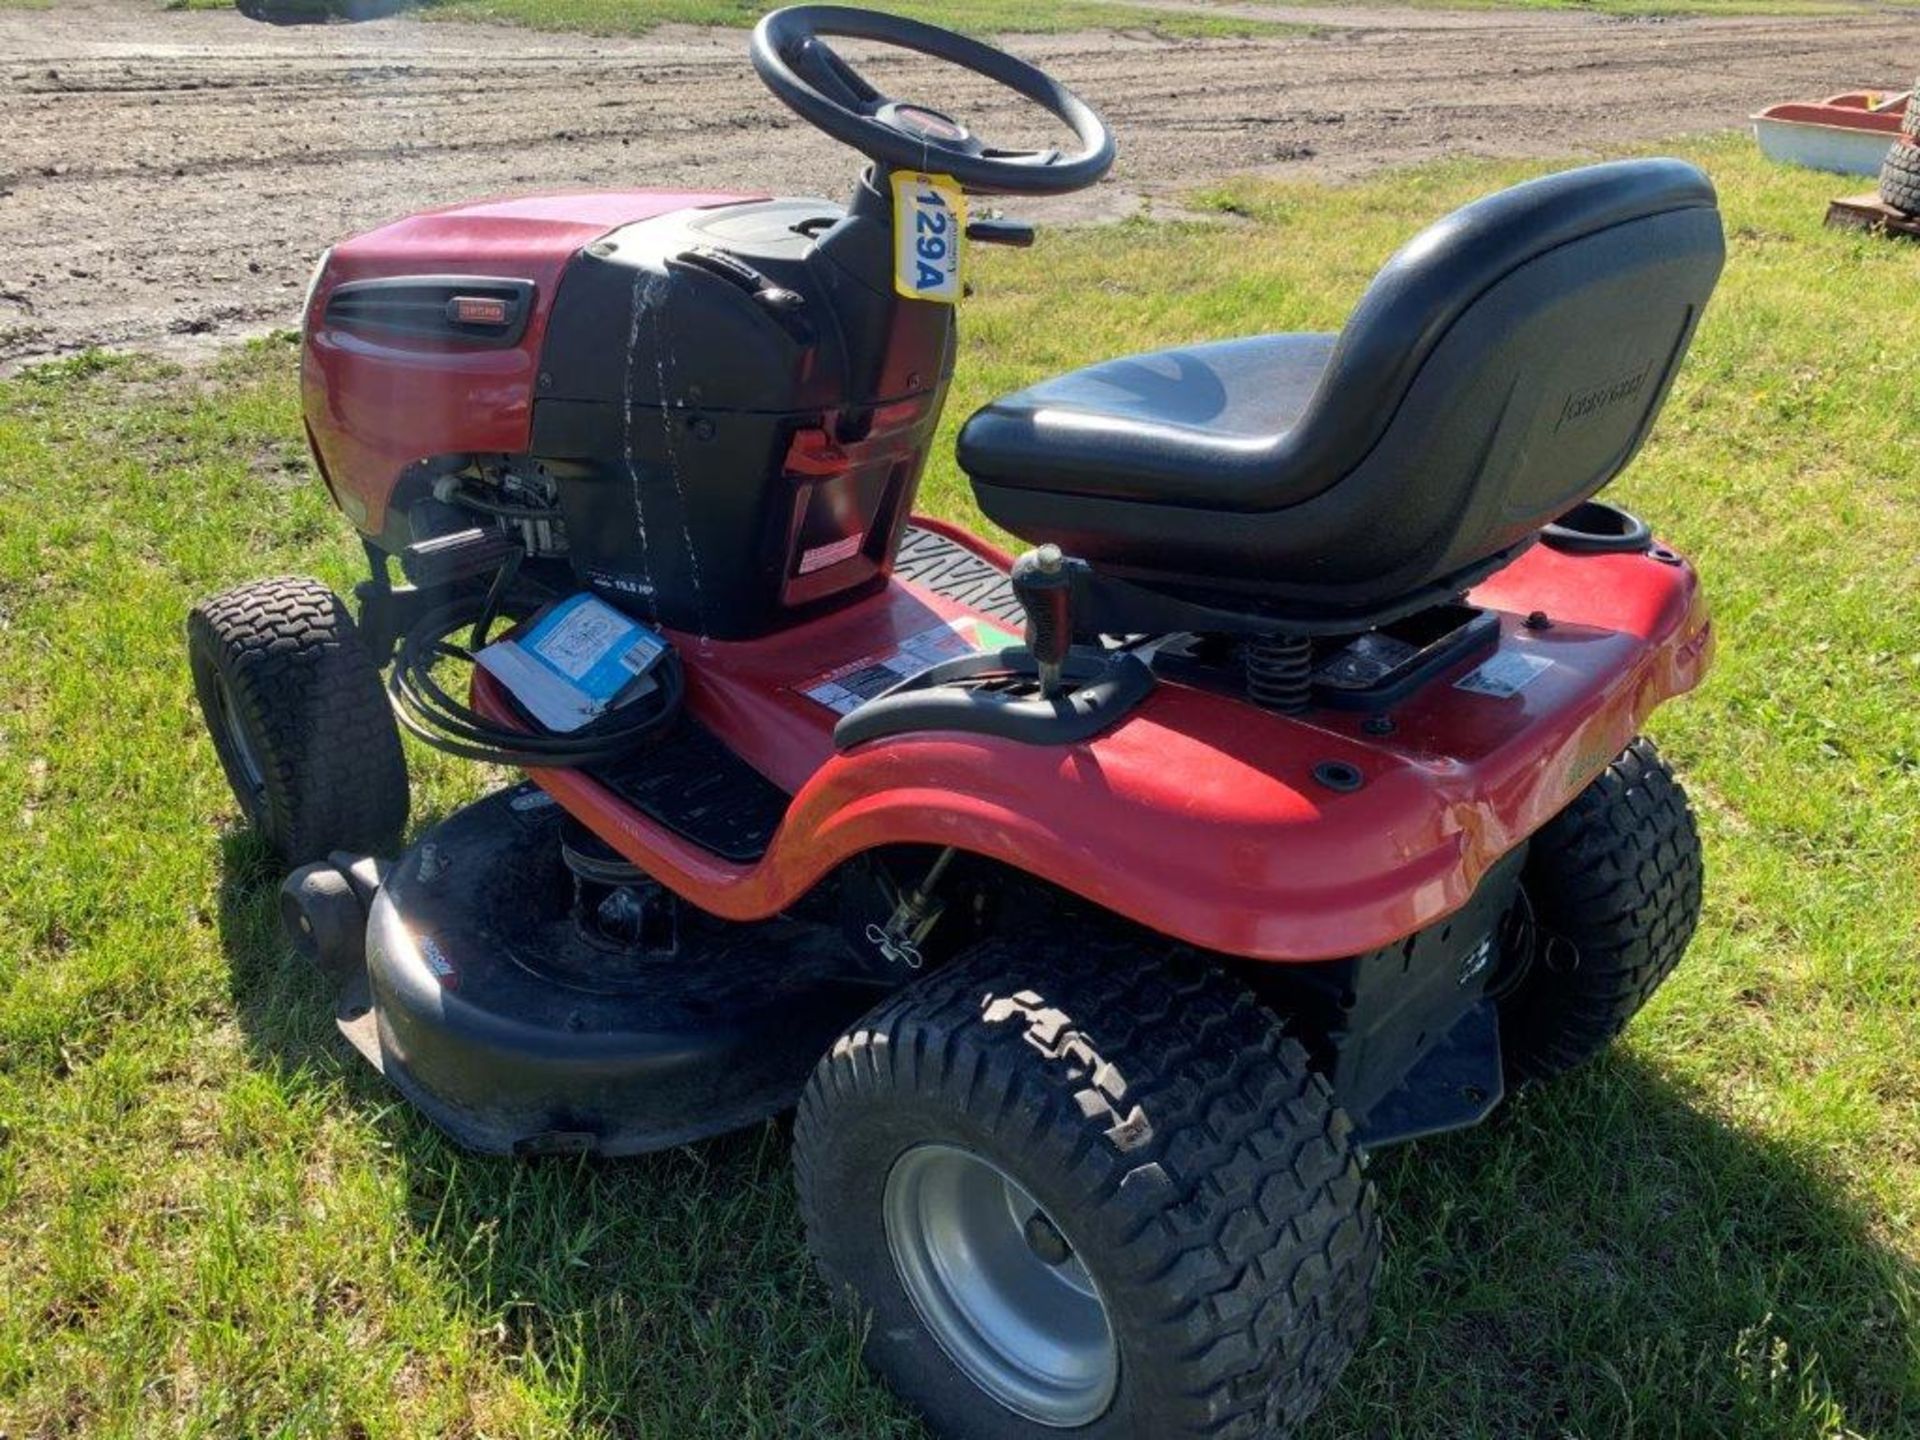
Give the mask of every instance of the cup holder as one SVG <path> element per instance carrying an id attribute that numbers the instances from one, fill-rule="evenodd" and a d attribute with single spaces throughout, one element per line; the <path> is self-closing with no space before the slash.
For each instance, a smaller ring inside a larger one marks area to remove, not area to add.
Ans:
<path id="1" fill-rule="evenodd" d="M 1644 552 L 1650 548 L 1652 541 L 1651 531 L 1646 523 L 1628 511 L 1604 502 L 1589 500 L 1574 507 L 1542 530 L 1542 541 L 1551 548 L 1578 554 Z"/>

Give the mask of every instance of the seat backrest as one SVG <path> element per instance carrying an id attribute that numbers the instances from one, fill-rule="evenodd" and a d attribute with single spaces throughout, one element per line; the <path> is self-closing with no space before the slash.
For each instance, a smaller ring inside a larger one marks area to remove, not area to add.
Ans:
<path id="1" fill-rule="evenodd" d="M 1590 166 L 1524 183 L 1467 206 L 1424 230 L 1390 259 L 1349 319 L 1309 407 L 1282 443 L 1289 474 L 1320 472 L 1332 482 L 1295 512 L 1332 536 L 1366 534 L 1366 553 L 1331 562 L 1321 578 L 1398 583 L 1448 574 L 1513 545 L 1604 486 L 1629 462 L 1656 418 L 1724 262 L 1724 240 L 1712 184 L 1699 169 L 1678 160 L 1639 160 Z"/>

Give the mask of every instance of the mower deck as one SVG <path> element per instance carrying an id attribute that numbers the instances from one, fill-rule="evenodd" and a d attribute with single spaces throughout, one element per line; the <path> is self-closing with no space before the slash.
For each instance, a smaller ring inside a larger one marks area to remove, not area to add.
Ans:
<path id="1" fill-rule="evenodd" d="M 1085 743 L 1056 747 L 940 731 L 905 734 L 835 752 L 836 711 L 812 696 L 826 678 L 870 665 L 911 639 L 950 624 L 1007 632 L 1006 556 L 952 526 L 918 519 L 901 568 L 881 593 L 764 641 L 724 642 L 674 634 L 688 669 L 688 711 L 765 786 L 710 779 L 707 765 L 671 766 L 679 780 L 653 779 L 645 805 L 593 774 L 544 769 L 530 774 L 616 851 L 703 910 L 726 919 L 759 921 L 784 911 L 845 860 L 890 844 L 951 845 L 1004 862 L 1189 943 L 1244 958 L 1308 962 L 1386 946 L 1464 906 L 1487 871 L 1598 774 L 1660 702 L 1694 687 L 1710 659 L 1711 632 L 1694 571 L 1672 552 L 1573 553 L 1537 546 L 1468 594 L 1468 601 L 1500 614 L 1497 648 L 1460 660 L 1380 715 L 1320 708 L 1296 717 L 1233 703 L 1166 678 L 1121 724 Z M 702 844 L 695 827 L 665 815 L 661 798 L 690 778 L 725 791 L 752 819 L 701 820 L 754 843 Z M 512 714 L 483 674 L 474 696 L 498 720 Z M 756 856 L 779 792 L 793 797 Z"/>
<path id="2" fill-rule="evenodd" d="M 785 917 L 751 925 L 727 924 L 664 906 L 661 925 L 615 940 L 584 917 L 561 848 L 565 816 L 544 792 L 522 783 L 467 806 L 431 829 L 387 871 L 370 907 L 364 973 L 339 998 L 338 1017 L 346 1037 L 418 1108 L 462 1145 L 489 1153 L 639 1154 L 739 1128 L 790 1108 L 817 1058 L 844 1026 L 874 1003 L 875 988 L 850 977 L 834 926 Z M 621 893 L 621 905 L 644 905 L 648 889 L 643 882 Z"/>

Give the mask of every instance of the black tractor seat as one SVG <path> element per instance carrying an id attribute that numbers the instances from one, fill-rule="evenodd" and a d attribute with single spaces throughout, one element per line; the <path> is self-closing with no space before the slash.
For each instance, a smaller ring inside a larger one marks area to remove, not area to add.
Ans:
<path id="1" fill-rule="evenodd" d="M 1189 504 L 1224 510 L 1245 510 L 1295 502 L 1313 493 L 1315 477 L 1272 463 L 1313 399 L 1338 337 L 1321 334 L 1277 334 L 1209 343 L 1112 360 L 1047 381 L 994 403 L 978 414 L 966 430 L 966 464 L 975 475 L 1004 475 L 1007 485 L 1157 504 Z"/>
<path id="2" fill-rule="evenodd" d="M 1596 165 L 1520 185 L 1463 208 L 1419 234 L 1383 267 L 1339 335 L 1281 334 L 1203 344 L 1105 362 L 1010 395 L 979 410 L 961 432 L 958 456 L 987 515 L 1031 543 L 1052 542 L 1106 574 L 1213 604 L 1366 614 L 1410 594 L 1481 575 L 1533 541 L 1542 526 L 1595 493 L 1625 467 L 1654 421 L 1724 262 L 1724 243 L 1712 185 L 1696 167 L 1670 159 Z"/>

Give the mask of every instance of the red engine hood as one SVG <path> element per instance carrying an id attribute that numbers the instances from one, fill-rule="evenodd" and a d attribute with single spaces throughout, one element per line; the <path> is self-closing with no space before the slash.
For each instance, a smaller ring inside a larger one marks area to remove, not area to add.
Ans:
<path id="1" fill-rule="evenodd" d="M 333 282 L 390 275 L 474 271 L 539 281 L 555 278 L 574 251 L 616 228 L 673 212 L 764 197 L 711 192 L 637 191 L 590 191 L 481 200 L 423 211 L 335 245 L 328 274 Z"/>
<path id="2" fill-rule="evenodd" d="M 553 295 L 565 266 L 580 248 L 623 226 L 678 211 L 766 198 L 717 192 L 590 191 L 492 199 L 426 210 L 335 245 L 308 302 L 302 364 L 303 399 L 309 434 L 320 468 L 337 501 L 363 533 L 379 534 L 395 480 L 406 466 L 426 456 L 467 452 L 521 453 L 528 446 L 536 372 Z M 350 281 L 435 273 L 531 280 L 536 289 L 528 325 L 514 346 L 488 349 L 403 336 L 381 337 L 332 331 L 321 318 L 333 288 Z"/>

